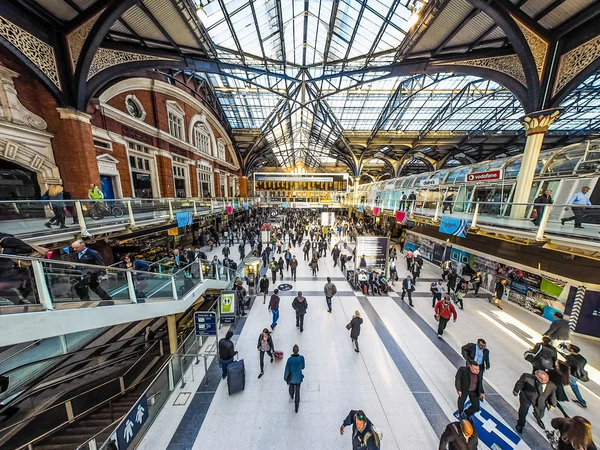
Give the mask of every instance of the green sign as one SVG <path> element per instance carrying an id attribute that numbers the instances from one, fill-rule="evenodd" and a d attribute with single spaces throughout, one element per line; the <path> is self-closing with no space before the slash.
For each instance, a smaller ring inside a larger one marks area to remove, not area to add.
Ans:
<path id="1" fill-rule="evenodd" d="M 221 293 L 220 304 L 220 309 L 221 315 L 235 314 L 235 291 L 224 291 Z"/>

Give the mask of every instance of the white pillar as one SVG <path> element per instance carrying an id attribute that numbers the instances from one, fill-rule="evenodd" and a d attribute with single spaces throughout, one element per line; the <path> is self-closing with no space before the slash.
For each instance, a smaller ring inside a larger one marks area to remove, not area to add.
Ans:
<path id="1" fill-rule="evenodd" d="M 529 201 L 529 197 L 540 153 L 545 135 L 549 127 L 559 116 L 561 110 L 553 109 L 549 109 L 529 114 L 522 119 L 522 123 L 526 131 L 527 137 L 520 170 L 518 175 L 513 198 L 510 218 L 520 220 L 525 219 L 527 208 L 525 204 Z"/>

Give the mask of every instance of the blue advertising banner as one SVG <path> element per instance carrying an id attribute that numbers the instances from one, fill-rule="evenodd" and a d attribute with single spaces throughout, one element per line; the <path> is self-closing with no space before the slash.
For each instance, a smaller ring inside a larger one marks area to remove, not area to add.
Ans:
<path id="1" fill-rule="evenodd" d="M 127 416 L 124 419 L 116 430 L 116 434 L 119 450 L 126 450 L 129 446 L 148 418 L 149 417 L 146 397 L 144 394 L 131 409 Z"/>
<path id="2" fill-rule="evenodd" d="M 516 448 L 521 439 L 514 431 L 502 423 L 495 417 L 483 408 L 473 415 L 473 424 L 479 436 L 479 441 L 483 443 L 487 448 L 501 450 L 508 450 Z M 454 416 L 459 420 L 458 411 L 454 411 Z M 465 409 L 469 407 L 470 402 L 466 402 Z"/>
<path id="3" fill-rule="evenodd" d="M 290 203 L 285 201 L 282 201 L 281 206 L 282 204 L 282 207 L 286 208 L 290 207 Z"/>
<path id="4" fill-rule="evenodd" d="M 442 217 L 439 228 L 439 231 L 442 233 L 461 237 L 465 238 L 467 235 L 467 229 L 469 225 L 469 221 L 447 217 Z"/>
<path id="5" fill-rule="evenodd" d="M 192 212 L 180 212 L 182 213 L 177 213 L 175 217 L 178 225 L 178 227 L 184 227 L 193 223 L 192 214 Z"/>
<path id="6" fill-rule="evenodd" d="M 239 207 L 239 202 L 238 200 L 234 200 L 233 205 L 235 208 Z"/>

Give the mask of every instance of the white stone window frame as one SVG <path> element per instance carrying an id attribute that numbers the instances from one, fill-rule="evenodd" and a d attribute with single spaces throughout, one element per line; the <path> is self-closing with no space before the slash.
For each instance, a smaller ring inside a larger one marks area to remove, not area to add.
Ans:
<path id="1" fill-rule="evenodd" d="M 167 110 L 168 126 L 168 130 L 169 134 L 175 138 L 185 142 L 186 141 L 185 122 L 184 118 L 185 116 L 185 112 L 183 108 L 176 102 L 171 100 L 166 101 Z M 176 127 L 179 131 L 180 136 L 177 136 L 177 132 L 173 133 Z"/>
<path id="2" fill-rule="evenodd" d="M 132 117 L 137 120 L 144 121 L 147 114 L 147 113 L 141 101 L 133 94 L 130 94 L 126 96 L 125 101 L 125 111 Z M 141 114 L 139 117 L 137 117 L 131 114 L 128 109 L 127 104 L 129 100 L 133 101 L 135 103 L 139 110 Z"/>
<path id="3" fill-rule="evenodd" d="M 153 194 L 153 198 L 161 198 L 160 183 L 158 177 L 158 168 L 156 160 L 156 155 L 157 149 L 148 146 L 142 143 L 130 140 L 127 140 L 126 150 L 127 152 L 127 164 L 130 174 L 132 198 L 135 198 L 135 191 L 133 171 L 137 171 L 141 173 L 148 173 L 150 177 Z M 145 159 L 149 161 L 149 170 L 143 169 L 138 169 L 131 166 L 130 160 L 130 156 L 135 157 L 137 162 L 137 158 Z M 137 148 L 131 148 L 132 145 Z"/>
<path id="4" fill-rule="evenodd" d="M 193 129 L 194 131 L 194 146 L 200 154 L 209 156 L 213 156 L 213 151 L 212 151 L 210 131 L 208 127 L 205 123 L 201 122 L 196 122 Z M 199 143 L 200 137 L 207 145 L 206 151 L 203 151 Z"/>
<path id="5" fill-rule="evenodd" d="M 219 138 L 218 140 L 217 138 L 217 158 L 223 161 L 226 161 L 226 148 L 225 141 L 223 138 Z"/>
<path id="6" fill-rule="evenodd" d="M 197 164 L 198 191 L 198 195 L 202 198 L 201 183 L 205 182 L 209 183 L 209 199 L 214 195 L 214 179 L 212 167 L 209 163 L 202 161 L 198 161 Z"/>
<path id="7" fill-rule="evenodd" d="M 190 159 L 174 156 L 172 160 L 173 184 L 174 188 L 176 186 L 175 179 L 183 179 L 185 182 L 185 198 L 191 197 L 191 192 L 190 173 L 189 171 Z"/>

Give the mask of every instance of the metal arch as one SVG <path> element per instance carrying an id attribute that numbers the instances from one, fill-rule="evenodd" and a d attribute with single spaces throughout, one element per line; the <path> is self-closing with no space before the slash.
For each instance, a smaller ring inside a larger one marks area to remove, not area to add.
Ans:
<path id="1" fill-rule="evenodd" d="M 535 62 L 532 53 L 526 40 L 521 30 L 506 9 L 500 6 L 499 2 L 491 2 L 488 0 L 467 0 L 472 6 L 477 8 L 489 15 L 503 30 L 508 38 L 523 67 L 527 84 L 527 98 L 529 104 L 537 106 L 540 101 L 540 84 Z"/>
<path id="2" fill-rule="evenodd" d="M 78 109 L 84 111 L 86 107 L 88 98 L 86 94 L 87 82 L 87 76 L 94 56 L 111 27 L 119 17 L 128 10 L 143 0 L 120 0 L 122 1 L 112 3 L 103 11 L 91 30 L 81 50 L 74 76 L 74 98 Z"/>
<path id="3" fill-rule="evenodd" d="M 579 86 L 585 83 L 590 78 L 597 76 L 600 69 L 600 58 L 597 58 L 588 66 L 580 72 L 570 81 L 555 95 L 553 97 L 551 101 L 551 107 L 557 107 L 571 95 L 578 90 Z"/>
<path id="4" fill-rule="evenodd" d="M 403 172 L 409 165 L 412 161 L 420 161 L 424 163 L 427 167 L 429 169 L 424 172 L 428 171 L 431 172 L 434 170 L 434 166 L 431 162 L 424 158 L 418 157 L 412 157 L 414 158 L 408 159 L 399 167 L 398 172 L 398 177 L 402 176 Z M 408 175 L 409 174 L 405 174 L 404 176 Z"/>

